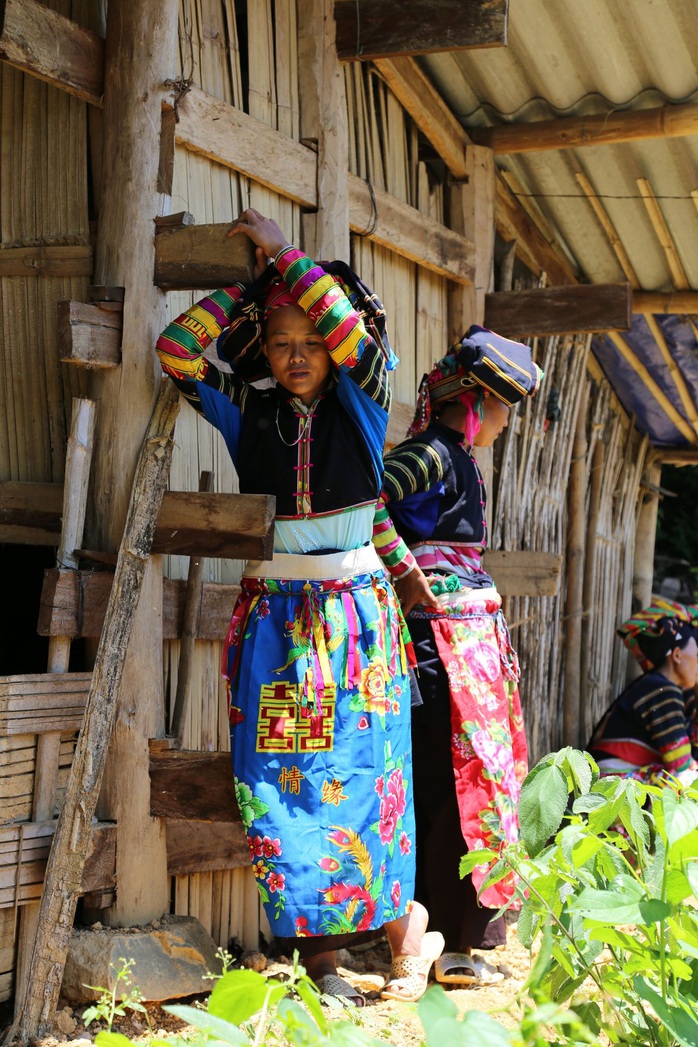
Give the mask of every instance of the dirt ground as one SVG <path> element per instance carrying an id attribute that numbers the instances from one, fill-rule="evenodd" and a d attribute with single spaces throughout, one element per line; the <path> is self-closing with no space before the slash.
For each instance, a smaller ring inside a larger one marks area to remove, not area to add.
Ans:
<path id="1" fill-rule="evenodd" d="M 423 1041 L 422 1028 L 414 1005 L 379 999 L 377 991 L 382 985 L 389 970 L 389 951 L 386 943 L 379 943 L 369 948 L 361 947 L 341 953 L 340 973 L 367 994 L 367 1005 L 354 1013 L 358 1024 L 373 1037 L 395 1047 L 418 1047 Z M 530 965 L 529 953 L 518 943 L 515 924 L 508 927 L 507 944 L 491 951 L 474 955 L 502 971 L 507 976 L 499 984 L 447 990 L 461 1012 L 473 1009 L 491 1012 L 509 1008 L 527 976 Z M 159 1038 L 185 1030 L 183 1023 L 155 1004 L 148 1004 L 148 1022 L 145 1015 L 133 1013 L 114 1020 L 113 1029 L 145 1045 L 152 1034 Z M 107 1026 L 95 1020 L 85 1029 L 82 1019 L 83 1008 L 73 1009 L 62 1006 L 58 1013 L 55 1035 L 38 1042 L 37 1047 L 89 1047 L 97 1033 Z M 265 974 L 289 973 L 290 967 L 284 957 L 267 961 Z M 4 1036 L 3 1024 L 8 1025 L 12 1014 L 0 1012 L 0 1043 Z M 512 1018 L 499 1013 L 495 1016 L 504 1024 L 511 1024 Z M 257 965 L 251 957 L 249 966 L 260 966 L 265 960 L 256 953 Z M 346 1016 L 339 1010 L 338 1017 Z"/>

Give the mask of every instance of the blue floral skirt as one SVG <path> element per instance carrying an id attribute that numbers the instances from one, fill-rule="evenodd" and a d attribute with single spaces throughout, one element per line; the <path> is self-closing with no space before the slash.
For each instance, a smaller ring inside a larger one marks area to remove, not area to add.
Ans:
<path id="1" fill-rule="evenodd" d="M 292 559 L 296 575 L 306 569 L 312 578 L 243 577 L 224 652 L 224 671 L 229 681 L 231 740 L 236 794 L 258 888 L 274 934 L 285 937 L 323 936 L 376 929 L 410 911 L 414 889 L 414 824 L 410 746 L 410 694 L 400 615 L 394 593 L 381 568 L 338 578 L 317 577 L 336 565 L 336 553 L 330 556 L 283 557 L 285 575 Z"/>

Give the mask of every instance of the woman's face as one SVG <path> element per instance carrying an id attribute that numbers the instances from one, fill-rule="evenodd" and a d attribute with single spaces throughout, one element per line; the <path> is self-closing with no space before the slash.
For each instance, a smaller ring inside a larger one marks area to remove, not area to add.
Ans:
<path id="1" fill-rule="evenodd" d="M 484 402 L 483 419 L 481 427 L 474 439 L 474 446 L 483 447 L 491 446 L 507 425 L 509 420 L 510 408 L 494 396 L 490 395 L 486 397 Z"/>
<path id="2" fill-rule="evenodd" d="M 679 685 L 684 690 L 694 688 L 698 683 L 698 645 L 695 638 L 691 637 L 685 647 L 673 649 L 672 658 Z"/>
<path id="3" fill-rule="evenodd" d="M 332 363 L 326 344 L 315 325 L 300 306 L 290 305 L 272 311 L 265 323 L 262 349 L 268 360 L 272 374 L 276 381 L 293 395 L 299 398 L 304 405 L 310 406 L 326 386 Z"/>

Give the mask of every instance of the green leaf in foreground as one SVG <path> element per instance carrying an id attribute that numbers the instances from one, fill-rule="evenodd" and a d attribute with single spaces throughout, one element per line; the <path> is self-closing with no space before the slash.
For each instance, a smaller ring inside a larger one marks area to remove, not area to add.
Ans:
<path id="1" fill-rule="evenodd" d="M 519 804 L 519 816 L 522 838 L 531 857 L 536 857 L 559 828 L 568 804 L 568 791 L 567 778 L 562 769 L 554 764 L 542 762 L 529 773 L 522 787 Z"/>

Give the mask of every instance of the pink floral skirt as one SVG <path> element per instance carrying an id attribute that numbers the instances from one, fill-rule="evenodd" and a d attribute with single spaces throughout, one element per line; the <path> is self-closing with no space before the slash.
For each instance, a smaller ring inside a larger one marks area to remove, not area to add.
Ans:
<path id="1" fill-rule="evenodd" d="M 466 590 L 441 597 L 442 611 L 419 613 L 430 620 L 438 653 L 449 680 L 451 715 L 451 747 L 462 834 L 470 851 L 486 848 L 498 850 L 502 844 L 516 842 L 519 834 L 517 809 L 521 786 L 528 770 L 526 741 L 518 689 L 519 667 L 501 608 L 501 599 L 494 589 Z M 515 883 L 512 875 L 486 888 L 479 897 L 483 907 L 496 908 L 512 900 Z M 472 874 L 473 883 L 478 890 L 488 872 L 488 866 L 478 866 Z"/>

